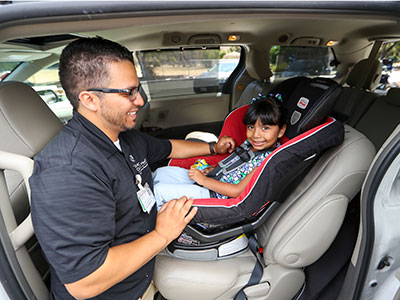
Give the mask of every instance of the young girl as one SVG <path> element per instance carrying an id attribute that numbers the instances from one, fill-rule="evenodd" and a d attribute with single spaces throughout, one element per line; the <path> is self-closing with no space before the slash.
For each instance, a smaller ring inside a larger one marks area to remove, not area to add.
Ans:
<path id="1" fill-rule="evenodd" d="M 205 175 L 210 172 L 210 168 L 202 171 L 195 168 L 189 170 L 177 167 L 165 167 L 157 169 L 153 175 L 154 181 L 154 191 L 158 208 L 170 200 L 184 196 L 195 198 L 234 198 L 240 195 L 251 178 L 256 169 L 267 156 L 275 149 L 279 146 L 279 139 L 284 135 L 286 128 L 286 113 L 279 100 L 267 98 L 261 98 L 252 103 L 249 107 L 243 119 L 243 123 L 247 126 L 246 135 L 247 139 L 246 142 L 255 155 L 252 159 L 217 179 Z"/>

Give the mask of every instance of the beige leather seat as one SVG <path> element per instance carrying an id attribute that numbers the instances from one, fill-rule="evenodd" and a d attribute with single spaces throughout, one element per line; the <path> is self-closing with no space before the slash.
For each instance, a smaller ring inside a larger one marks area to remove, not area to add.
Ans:
<path id="1" fill-rule="evenodd" d="M 382 64 L 377 60 L 372 61 L 365 59 L 360 61 L 353 67 L 346 80 L 347 86 L 343 87 L 342 92 L 334 108 L 335 113 L 348 124 L 354 127 L 368 108 L 372 105 L 373 101 L 379 96 L 372 92 L 379 84 L 382 70 Z"/>
<path id="2" fill-rule="evenodd" d="M 1 238 L 10 261 L 13 263 L 12 267 L 16 276 L 28 298 L 33 299 L 33 295 L 40 300 L 49 298 L 49 292 L 43 280 L 48 274 L 48 269 L 43 259 L 36 239 L 32 239 L 33 235 L 33 228 L 29 212 L 29 203 L 28 199 L 29 191 L 28 179 L 33 169 L 33 162 L 31 158 L 41 150 L 62 128 L 62 124 L 44 102 L 30 86 L 20 82 L 0 82 L 0 167 L 1 171 L 0 189 L 1 197 L 0 206 L 1 218 L 6 229 L 2 234 Z M 32 257 L 36 257 L 40 263 L 40 273 L 33 263 Z"/>
<path id="3" fill-rule="evenodd" d="M 302 286 L 305 278 L 302 268 L 315 262 L 328 248 L 334 239 L 342 223 L 349 201 L 360 191 L 363 180 L 375 154 L 374 146 L 367 138 L 356 130 L 346 125 L 345 132 L 345 139 L 342 145 L 333 148 L 325 152 L 298 186 L 287 199 L 260 228 L 257 233 L 260 246 L 264 248 L 263 261 L 265 265 L 263 277 L 261 283 L 244 289 L 248 299 L 258 300 L 263 299 L 280 300 L 291 299 Z M 232 299 L 242 286 L 247 283 L 255 263 L 255 257 L 248 251 L 240 256 L 224 260 L 203 262 L 185 260 L 173 258 L 164 253 L 157 256 L 155 275 L 155 282 L 162 295 L 169 300 L 185 300 Z"/>
<path id="4" fill-rule="evenodd" d="M 260 51 L 257 49 L 251 49 L 247 55 L 246 60 L 246 70 L 249 76 L 254 79 L 246 87 L 241 94 L 239 98 L 234 104 L 234 108 L 236 108 L 249 103 L 253 97 L 257 97 L 261 93 L 267 93 L 272 87 L 269 80 L 272 75 L 272 73 L 269 67 L 269 54 L 264 50 Z"/>

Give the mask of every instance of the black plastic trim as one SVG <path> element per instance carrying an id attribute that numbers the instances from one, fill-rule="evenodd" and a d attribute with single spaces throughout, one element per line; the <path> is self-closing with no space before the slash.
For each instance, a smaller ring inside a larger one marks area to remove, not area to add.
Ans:
<path id="1" fill-rule="evenodd" d="M 243 233 L 247 233 L 253 231 L 265 222 L 265 221 L 279 205 L 281 203 L 277 202 L 272 202 L 269 206 L 262 214 L 258 219 L 254 221 L 249 224 L 242 225 L 232 228 L 228 229 L 224 231 L 212 234 L 206 234 L 199 231 L 194 228 L 190 225 L 186 226 L 185 231 L 194 238 L 203 242 L 213 242 L 239 235 Z"/>

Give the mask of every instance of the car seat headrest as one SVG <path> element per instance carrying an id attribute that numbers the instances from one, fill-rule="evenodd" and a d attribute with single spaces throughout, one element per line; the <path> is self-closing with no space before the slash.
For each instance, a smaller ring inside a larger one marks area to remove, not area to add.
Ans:
<path id="1" fill-rule="evenodd" d="M 1 143 L 0 150 L 14 153 L 30 157 L 35 155 L 62 129 L 63 125 L 37 93 L 29 86 L 21 82 L 11 82 L 0 82 L 0 109 L 1 113 L 0 120 L 0 131 Z"/>
<path id="2" fill-rule="evenodd" d="M 251 49 L 248 54 L 246 58 L 246 69 L 249 75 L 254 79 L 263 81 L 264 80 L 268 80 L 272 75 L 272 73 L 269 67 L 269 58 L 266 51 L 262 50 L 255 49 Z"/>
<path id="3" fill-rule="evenodd" d="M 388 92 L 386 96 L 385 95 L 386 102 L 396 106 L 400 106 L 400 88 L 390 88 Z"/>
<path id="4" fill-rule="evenodd" d="M 355 64 L 348 77 L 346 82 L 349 86 L 367 90 L 371 91 L 375 89 L 379 85 L 382 71 L 382 64 L 377 60 L 371 61 L 367 59 L 364 59 Z M 368 74 L 368 77 L 364 81 L 359 79 L 365 77 L 365 74 Z"/>
<path id="5" fill-rule="evenodd" d="M 271 91 L 270 95 L 275 95 L 280 94 L 288 114 L 287 127 L 285 135 L 290 139 L 322 123 L 333 109 L 334 104 L 340 93 L 340 85 L 333 80 L 328 78 L 315 78 L 311 79 L 306 77 L 298 77 L 286 80 L 279 84 Z"/>

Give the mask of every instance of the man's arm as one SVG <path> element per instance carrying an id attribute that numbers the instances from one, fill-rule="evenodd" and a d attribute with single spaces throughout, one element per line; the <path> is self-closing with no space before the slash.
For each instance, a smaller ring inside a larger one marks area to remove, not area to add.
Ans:
<path id="1" fill-rule="evenodd" d="M 210 147 L 208 143 L 182 140 L 170 140 L 172 145 L 172 149 L 170 154 L 167 158 L 185 158 L 198 156 L 211 154 Z M 214 154 L 222 154 L 227 152 L 230 153 L 235 149 L 235 143 L 232 138 L 227 136 L 222 136 L 218 141 L 218 142 L 213 145 Z"/>
<path id="2" fill-rule="evenodd" d="M 75 282 L 64 285 L 72 296 L 78 299 L 84 299 L 93 297 L 103 292 L 123 280 L 136 271 L 149 261 L 179 235 L 197 212 L 197 206 L 190 210 L 193 200 L 183 197 L 177 200 L 172 200 L 164 205 L 158 213 L 156 223 L 155 230 L 132 242 L 116 246 L 110 248 L 104 262 L 98 269 L 87 276 Z"/>

